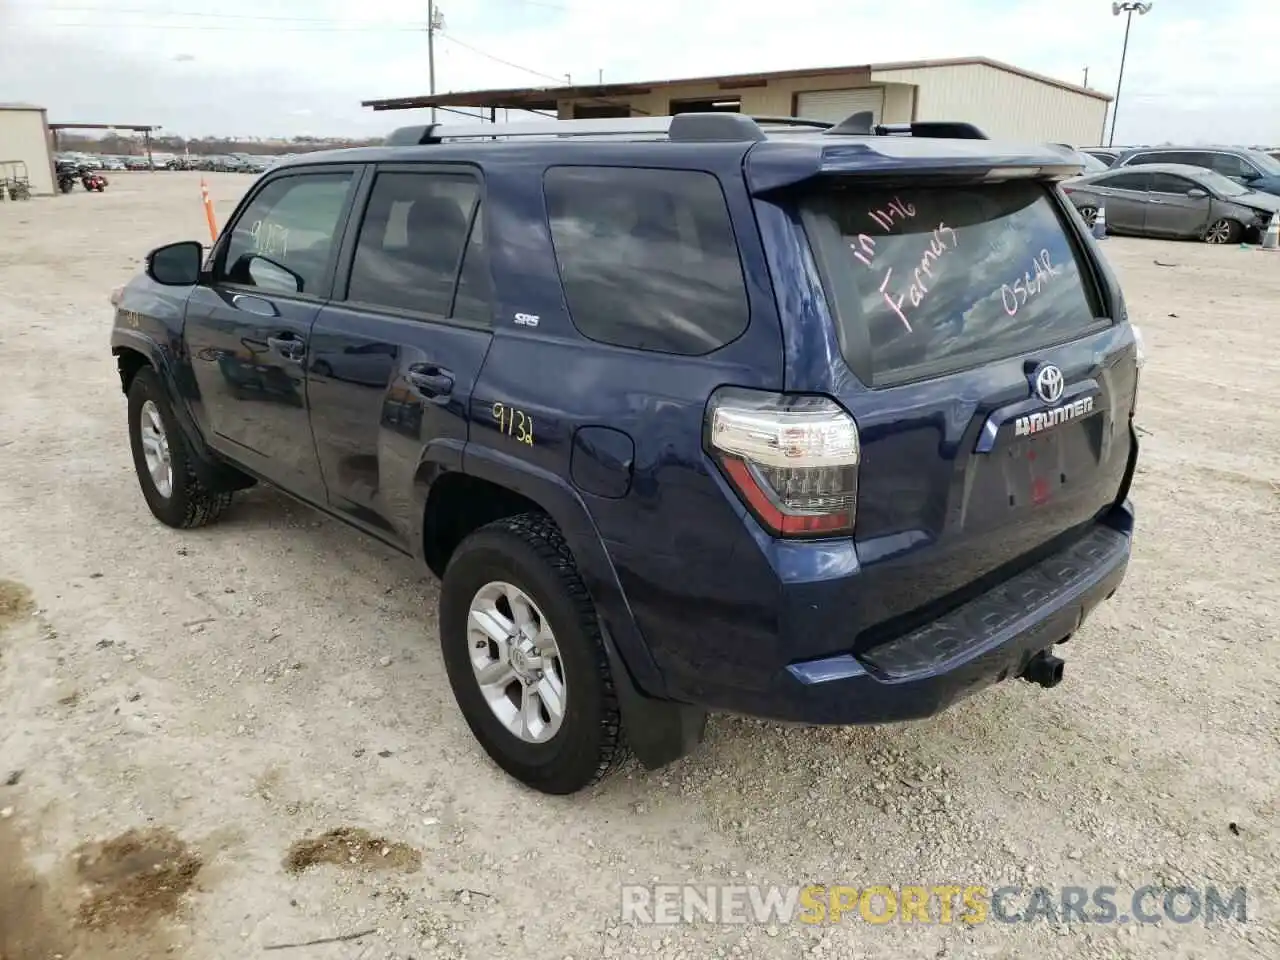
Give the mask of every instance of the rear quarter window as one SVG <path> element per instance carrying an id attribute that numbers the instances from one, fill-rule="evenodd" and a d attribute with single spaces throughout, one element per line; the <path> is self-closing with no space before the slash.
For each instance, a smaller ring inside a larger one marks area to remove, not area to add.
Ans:
<path id="1" fill-rule="evenodd" d="M 1110 321 L 1102 319 L 1092 276 L 1080 266 L 1081 255 L 1047 186 L 1029 180 L 999 183 L 900 189 L 832 188 L 802 200 L 803 218 L 819 258 L 846 358 L 857 374 L 877 385 L 948 372 L 1069 340 Z"/>
<path id="2" fill-rule="evenodd" d="M 715 176 L 695 171 L 597 167 L 558 167 L 547 170 L 544 184 L 552 239 L 571 320 L 585 337 L 618 346 L 683 355 L 701 355 L 725 345 L 744 333 L 749 321 L 748 301 L 740 259 L 724 195 Z"/>

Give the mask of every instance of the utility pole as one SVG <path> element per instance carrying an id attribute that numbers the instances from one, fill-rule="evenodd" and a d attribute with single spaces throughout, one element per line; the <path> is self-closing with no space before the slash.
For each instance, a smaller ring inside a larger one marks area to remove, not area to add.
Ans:
<path id="1" fill-rule="evenodd" d="M 1089 67 L 1086 66 L 1083 70 L 1083 81 L 1082 86 L 1086 88 L 1088 87 L 1088 81 Z"/>
<path id="2" fill-rule="evenodd" d="M 444 24 L 443 13 L 435 4 L 434 0 L 427 0 L 428 18 L 428 51 L 429 73 L 429 92 L 433 97 L 436 91 L 434 56 L 434 34 L 443 28 Z M 431 108 L 431 123 L 436 123 L 436 108 L 433 104 Z"/>
<path id="3" fill-rule="evenodd" d="M 1126 25 L 1119 73 L 1117 84 L 1115 100 L 1112 112 L 1112 123 L 1108 146 L 1114 145 L 1115 132 L 1121 93 L 1129 36 L 1133 13 L 1137 11 L 1141 17 L 1151 10 L 1154 2 L 1139 2 L 1139 0 L 1125 0 L 1125 2 L 1112 2 L 1113 15 L 1118 16 L 1122 13 L 1126 13 Z"/>

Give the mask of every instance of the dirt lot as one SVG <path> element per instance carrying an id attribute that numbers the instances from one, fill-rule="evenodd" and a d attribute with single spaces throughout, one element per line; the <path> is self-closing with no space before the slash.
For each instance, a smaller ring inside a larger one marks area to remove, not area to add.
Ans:
<path id="1" fill-rule="evenodd" d="M 248 492 L 221 525 L 180 535 L 150 518 L 131 471 L 122 398 L 108 346 L 108 291 L 136 270 L 144 250 L 166 240 L 207 237 L 195 174 L 114 174 L 108 193 L 0 205 L 0 843 L 0 958 L 251 958 L 274 946 L 351 935 L 278 955 L 321 958 L 532 957 L 1230 957 L 1280 957 L 1280 357 L 1280 254 L 1116 238 L 1105 243 L 1151 351 L 1138 404 L 1145 451 L 1135 492 L 1141 529 L 1126 585 L 1066 647 L 1067 681 L 1052 692 L 1008 682 L 929 722 L 870 729 L 805 729 L 717 717 L 697 754 L 656 774 L 635 769 L 575 799 L 546 799 L 517 786 L 485 759 L 454 708 L 435 640 L 436 584 L 410 562 L 265 488 Z M 1248 924 L 869 924 L 853 916 L 836 925 L 620 927 L 620 883 L 730 883 L 1111 885 L 1126 893 L 1141 884 L 1249 886 Z M 209 179 L 222 221 L 250 178 L 212 174 Z"/>

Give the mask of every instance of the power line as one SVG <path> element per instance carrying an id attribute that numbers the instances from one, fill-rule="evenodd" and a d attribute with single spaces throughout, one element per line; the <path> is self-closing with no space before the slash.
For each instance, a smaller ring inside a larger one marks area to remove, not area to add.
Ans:
<path id="1" fill-rule="evenodd" d="M 565 79 L 564 75 L 555 76 L 514 63 L 491 54 L 457 39 L 437 29 L 436 35 L 448 41 L 487 59 L 524 72 L 533 75 L 552 80 L 561 85 Z"/>

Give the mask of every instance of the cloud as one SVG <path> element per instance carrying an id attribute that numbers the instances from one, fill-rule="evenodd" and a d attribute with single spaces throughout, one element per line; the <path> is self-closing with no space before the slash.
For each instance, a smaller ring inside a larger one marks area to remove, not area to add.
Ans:
<path id="1" fill-rule="evenodd" d="M 45 103 L 54 118 L 158 123 L 182 133 L 374 134 L 409 118 L 362 110 L 361 99 L 425 93 L 429 87 L 424 3 L 414 0 L 315 0 L 307 5 L 225 0 L 211 7 L 185 3 L 177 11 L 154 0 L 133 0 L 124 8 L 105 0 L 0 0 L 0 86 L 9 98 Z M 446 28 L 436 44 L 437 90 L 554 84 L 567 73 L 576 81 L 625 81 L 982 54 L 1078 83 L 1087 65 L 1091 87 L 1114 92 L 1124 26 L 1105 3 L 1084 5 L 1077 0 L 896 0 L 791 0 L 784 4 L 752 0 L 652 0 L 643 5 L 607 0 L 442 0 Z M 1220 0 L 1209 14 L 1180 0 L 1158 0 L 1152 14 L 1134 18 L 1117 133 L 1120 142 L 1157 142 L 1163 140 L 1280 142 L 1280 75 L 1262 68 L 1265 50 L 1280 48 L 1280 5 L 1271 0 Z M 518 67 L 487 59 L 448 36 Z"/>

